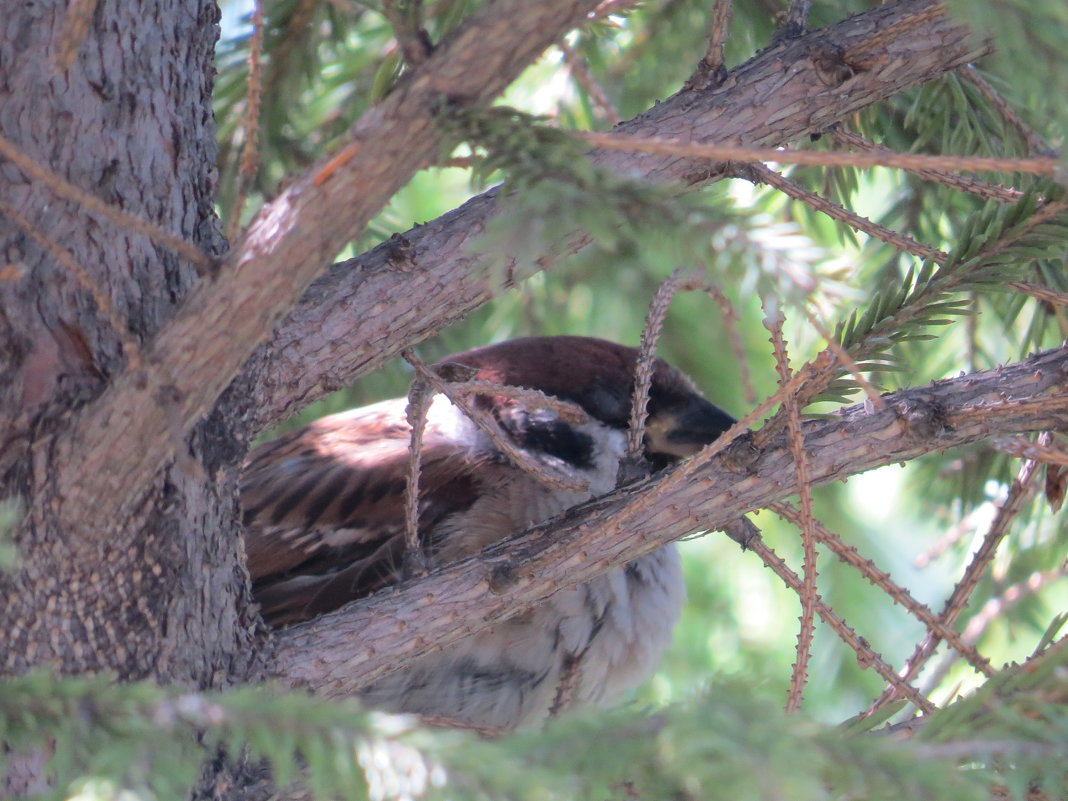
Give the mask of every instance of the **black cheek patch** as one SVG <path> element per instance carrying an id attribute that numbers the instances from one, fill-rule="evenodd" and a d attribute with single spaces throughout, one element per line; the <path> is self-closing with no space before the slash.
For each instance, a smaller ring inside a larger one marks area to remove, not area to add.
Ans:
<path id="1" fill-rule="evenodd" d="M 512 416 L 502 422 L 514 440 L 521 448 L 532 451 L 539 451 L 558 458 L 579 469 L 591 469 L 594 465 L 594 443 L 592 438 L 548 412 L 537 412 L 530 414 L 523 412 Z"/>

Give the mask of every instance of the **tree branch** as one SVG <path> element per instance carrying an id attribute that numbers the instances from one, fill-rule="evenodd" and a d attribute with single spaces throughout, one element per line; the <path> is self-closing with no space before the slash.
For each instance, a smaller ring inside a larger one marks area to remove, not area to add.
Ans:
<path id="1" fill-rule="evenodd" d="M 796 492 L 796 474 L 785 437 L 780 434 L 763 451 L 752 453 L 740 442 L 709 460 L 698 455 L 666 475 L 623 488 L 485 552 L 312 621 L 276 633 L 268 672 L 290 686 L 302 686 L 327 695 L 346 695 L 373 678 L 405 665 L 419 654 L 442 647 L 518 613 L 564 587 L 572 586 L 698 529 L 713 530 L 750 510 L 763 508 Z M 811 484 L 829 483 L 877 467 L 996 436 L 1026 431 L 1068 428 L 1068 346 L 1004 367 L 887 395 L 885 409 L 871 413 L 863 403 L 843 410 L 835 419 L 806 422 L 803 428 Z"/>
<path id="2" fill-rule="evenodd" d="M 174 428 L 184 435 L 208 412 L 258 344 L 297 301 L 324 266 L 415 172 L 435 160 L 444 141 L 437 118 L 443 108 L 485 104 L 501 91 L 558 36 L 582 21 L 596 0 L 547 0 L 533 5 L 523 0 L 502 0 L 478 11 L 383 102 L 371 108 L 352 128 L 349 143 L 315 165 L 258 214 L 244 239 L 231 253 L 215 279 L 198 285 L 146 354 L 146 370 L 122 374 L 87 410 L 60 442 L 57 463 L 66 466 L 57 482 L 59 510 L 71 529 L 98 539 L 131 509 L 160 469 L 176 456 Z"/>
<path id="3" fill-rule="evenodd" d="M 412 344 L 428 338 L 526 276 L 516 273 L 514 262 L 503 271 L 470 249 L 497 209 L 498 187 L 435 220 L 406 232 L 356 258 L 336 265 L 316 282 L 245 367 L 216 412 L 223 421 L 246 417 L 250 436 L 294 414 L 304 406 L 376 368 Z M 614 133 L 695 142 L 777 147 L 805 134 L 823 130 L 904 89 L 949 72 L 989 52 L 985 44 L 975 42 L 967 29 L 947 17 L 941 4 L 927 0 L 908 0 L 882 7 L 772 47 L 730 72 L 726 80 L 705 91 L 682 91 L 615 129 Z M 593 150 L 590 157 L 598 165 L 626 175 L 696 187 L 725 177 L 720 164 L 677 156 Z M 550 268 L 556 260 L 585 246 L 591 240 L 578 232 L 565 232 L 555 241 L 548 241 L 539 268 Z M 855 64 L 842 63 L 840 54 L 863 52 Z"/>

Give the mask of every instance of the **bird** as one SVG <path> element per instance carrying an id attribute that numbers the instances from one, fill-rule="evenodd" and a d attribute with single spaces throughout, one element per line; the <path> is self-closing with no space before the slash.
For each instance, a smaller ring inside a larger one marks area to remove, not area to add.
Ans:
<path id="1" fill-rule="evenodd" d="M 441 364 L 461 367 L 470 381 L 489 382 L 471 404 L 500 433 L 496 443 L 443 394 L 434 394 L 426 414 L 419 483 L 418 537 L 425 556 L 437 565 L 468 556 L 614 488 L 624 451 L 639 350 L 606 340 L 575 336 L 544 336 L 513 339 L 449 356 Z M 533 726 L 573 705 L 608 705 L 653 673 L 681 612 L 685 592 L 679 555 L 672 543 L 573 588 L 563 590 L 511 619 L 466 637 L 362 688 L 357 695 L 369 707 L 421 715 L 428 720 L 495 733 Z M 253 596 L 267 625 L 276 628 L 303 622 L 393 585 L 405 576 L 406 552 L 404 505 L 411 428 L 406 417 L 407 398 L 399 398 L 328 416 L 253 449 L 244 465 L 241 483 L 245 548 Z M 660 358 L 655 358 L 642 451 L 651 469 L 663 469 L 707 446 L 735 422 L 731 416 L 704 398 L 690 378 Z M 546 483 L 539 470 L 578 480 L 566 487 Z M 537 471 L 518 463 L 498 445 L 502 437 Z M 543 396 L 579 407 L 582 420 Z M 508 387 L 540 391 L 541 396 L 503 391 Z"/>

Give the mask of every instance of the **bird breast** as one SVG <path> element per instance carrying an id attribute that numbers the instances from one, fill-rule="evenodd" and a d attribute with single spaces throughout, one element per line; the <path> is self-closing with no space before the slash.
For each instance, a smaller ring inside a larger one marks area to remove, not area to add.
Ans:
<path id="1" fill-rule="evenodd" d="M 507 730 L 534 723 L 576 703 L 608 704 L 651 675 L 679 617 L 685 594 L 679 555 L 672 544 L 576 587 L 564 589 L 517 617 L 464 639 L 374 683 L 360 693 L 368 704 L 402 712 L 411 712 L 490 730 Z M 443 544 L 439 554 L 444 562 L 474 553 L 502 538 L 502 532 L 519 532 L 613 488 L 626 437 L 619 431 L 594 422 L 575 426 L 594 446 L 586 467 L 579 468 L 546 454 L 536 455 L 546 465 L 563 469 L 589 483 L 585 492 L 568 492 L 546 486 L 529 474 L 508 467 L 469 510 L 446 519 L 435 534 Z M 479 441 L 478 448 L 492 448 L 488 441 Z"/>

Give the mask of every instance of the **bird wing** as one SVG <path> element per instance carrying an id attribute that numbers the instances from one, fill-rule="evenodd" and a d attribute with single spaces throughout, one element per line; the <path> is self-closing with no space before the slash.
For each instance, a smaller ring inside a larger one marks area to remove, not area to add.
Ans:
<path id="1" fill-rule="evenodd" d="M 253 450 L 243 472 L 241 495 L 244 512 L 246 556 L 255 594 L 265 620 L 275 626 L 306 620 L 370 593 L 397 580 L 405 552 L 403 506 L 409 460 L 410 428 L 405 419 L 405 400 L 397 399 L 325 418 Z M 443 518 L 471 507 L 480 493 L 479 469 L 486 456 L 475 452 L 471 427 L 456 424 L 458 415 L 429 417 L 424 435 L 420 481 L 419 531 L 423 541 Z"/>

